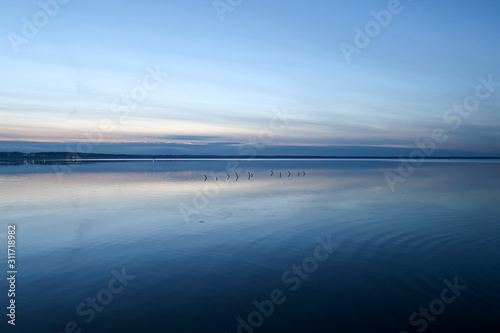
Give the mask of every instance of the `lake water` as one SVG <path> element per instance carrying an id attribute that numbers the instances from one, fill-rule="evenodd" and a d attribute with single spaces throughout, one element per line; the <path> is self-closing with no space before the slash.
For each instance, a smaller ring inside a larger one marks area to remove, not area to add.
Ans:
<path id="1" fill-rule="evenodd" d="M 337 160 L 333 161 L 236 161 L 230 166 L 240 168 L 238 181 L 233 171 L 227 181 L 227 161 L 148 161 L 92 163 L 66 166 L 55 171 L 51 165 L 0 166 L 0 244 L 5 254 L 0 261 L 7 278 L 7 226 L 16 224 L 16 327 L 7 324 L 8 283 L 2 282 L 3 321 L 0 325 L 1 332 L 140 332 L 205 333 L 244 332 L 500 332 L 500 163 L 493 161 L 427 161 L 391 190 L 384 175 L 386 171 L 398 172 L 399 162 Z"/>

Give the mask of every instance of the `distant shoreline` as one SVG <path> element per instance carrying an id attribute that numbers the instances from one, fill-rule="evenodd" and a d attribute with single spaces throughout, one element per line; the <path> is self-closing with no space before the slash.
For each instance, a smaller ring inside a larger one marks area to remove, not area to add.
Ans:
<path id="1" fill-rule="evenodd" d="M 61 152 L 23 153 L 19 152 L 0 152 L 0 164 L 44 164 L 65 163 L 117 161 L 164 160 L 271 160 L 269 159 L 278 160 L 343 160 L 347 159 L 372 160 L 395 160 L 406 159 L 409 157 L 389 156 L 335 156 L 313 155 L 261 155 L 257 156 L 241 155 L 152 155 L 148 154 L 144 155 L 118 154 L 78 154 Z M 422 160 L 500 160 L 500 157 L 490 156 L 481 156 L 477 157 L 471 156 L 430 156 Z"/>

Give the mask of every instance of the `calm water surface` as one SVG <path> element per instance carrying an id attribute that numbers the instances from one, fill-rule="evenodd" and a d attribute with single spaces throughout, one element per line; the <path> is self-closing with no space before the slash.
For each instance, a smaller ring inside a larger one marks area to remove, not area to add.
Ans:
<path id="1" fill-rule="evenodd" d="M 428 162 L 417 168 L 413 174 L 391 191 L 384 177 L 384 171 L 397 172 L 398 163 L 385 161 L 267 161 L 239 162 L 239 179 L 232 173 L 227 181 L 227 161 L 136 161 L 132 162 L 94 163 L 68 167 L 63 175 L 55 173 L 53 167 L 41 165 L 0 166 L 0 244 L 7 253 L 7 225 L 17 224 L 16 329 L 7 324 L 7 281 L 1 283 L 4 314 L 0 332 L 18 332 L 214 332 L 500 332 L 500 162 Z M 5 254 L 0 261 L 6 276 L 7 259 Z"/>

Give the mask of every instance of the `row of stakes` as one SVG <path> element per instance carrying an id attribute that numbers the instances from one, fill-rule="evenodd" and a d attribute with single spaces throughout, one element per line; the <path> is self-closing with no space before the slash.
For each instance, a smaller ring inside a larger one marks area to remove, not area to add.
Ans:
<path id="1" fill-rule="evenodd" d="M 253 177 L 253 173 L 249 172 L 248 173 L 248 180 L 249 180 Z M 239 177 L 240 176 L 236 173 L 235 172 L 236 177 L 235 181 L 238 181 Z M 297 175 L 298 177 L 301 176 L 301 175 L 300 171 L 297 171 Z M 227 176 L 226 180 L 229 180 L 231 177 L 228 173 Z M 279 174 L 279 178 L 282 178 L 282 173 L 280 170 Z M 271 170 L 271 176 L 274 176 L 275 172 Z M 292 174 L 289 170 L 288 172 L 288 176 L 289 178 Z M 208 179 L 207 175 L 204 175 L 205 179 L 204 181 L 207 181 Z M 303 176 L 305 176 L 305 171 L 302 171 L 302 177 Z M 217 181 L 220 179 L 217 177 L 215 177 L 215 180 Z"/>

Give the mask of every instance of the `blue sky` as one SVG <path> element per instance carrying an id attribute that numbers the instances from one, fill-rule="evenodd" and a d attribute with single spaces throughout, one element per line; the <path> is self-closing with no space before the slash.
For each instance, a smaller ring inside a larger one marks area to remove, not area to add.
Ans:
<path id="1" fill-rule="evenodd" d="M 491 0 L 465 1 L 395 0 L 387 1 L 293 1 L 221 0 L 218 6 L 229 6 L 222 19 L 211 1 L 68 1 L 64 4 L 50 0 L 44 1 L 21 0 L 5 2 L 0 17 L 0 62 L 0 148 L 23 151 L 57 146 L 54 142 L 69 142 L 73 146 L 80 142 L 91 141 L 95 153 L 110 143 L 120 143 L 117 153 L 135 152 L 139 146 L 146 152 L 176 153 L 175 147 L 183 147 L 182 152 L 237 152 L 237 145 L 247 144 L 262 133 L 272 133 L 272 138 L 264 142 L 272 153 L 294 149 L 304 153 L 304 147 L 401 147 L 410 149 L 416 146 L 415 140 L 429 139 L 436 128 L 445 130 L 448 139 L 435 144 L 438 149 L 493 154 L 500 154 L 500 85 L 493 84 L 488 96 L 471 112 L 460 114 L 453 110 L 444 118 L 448 109 L 474 95 L 481 78 L 500 83 L 499 3 Z M 390 23 L 371 33 L 370 42 L 346 59 L 340 46 L 347 44 L 355 46 L 356 26 L 366 33 L 365 28 L 381 10 L 391 13 Z M 291 120 L 277 129 L 270 125 L 276 115 L 276 110 L 286 110 Z M 133 92 L 138 99 L 127 105 L 123 96 Z M 24 27 L 27 21 L 38 30 L 35 34 Z M 150 72 L 161 71 L 161 78 L 155 81 Z M 398 8 L 398 13 L 392 13 L 387 8 Z"/>

